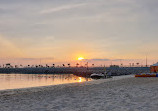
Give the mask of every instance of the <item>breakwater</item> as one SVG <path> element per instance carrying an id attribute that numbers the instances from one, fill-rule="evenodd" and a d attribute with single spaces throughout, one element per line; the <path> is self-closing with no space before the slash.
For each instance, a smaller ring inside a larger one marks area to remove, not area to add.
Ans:
<path id="1" fill-rule="evenodd" d="M 104 72 L 104 67 L 95 67 L 91 68 L 93 67 L 87 69 L 86 67 L 67 67 L 51 68 L 47 68 L 43 67 L 45 68 L 0 68 L 0 73 L 13 73 L 30 74 L 74 74 L 80 76 L 88 76 L 93 73 L 100 73 Z M 106 70 L 111 72 L 112 76 L 125 75 L 134 74 L 150 72 L 150 68 L 148 67 L 123 67 L 115 68 L 107 67 Z"/>

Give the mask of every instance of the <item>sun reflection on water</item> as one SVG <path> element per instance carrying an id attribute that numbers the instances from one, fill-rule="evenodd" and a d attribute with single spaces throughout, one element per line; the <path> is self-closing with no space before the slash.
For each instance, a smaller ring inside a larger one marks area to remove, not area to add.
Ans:
<path id="1" fill-rule="evenodd" d="M 79 78 L 79 82 L 82 82 L 82 78 L 80 76 Z"/>
<path id="2" fill-rule="evenodd" d="M 45 86 L 52 85 L 63 84 L 79 82 L 89 81 L 92 80 L 88 78 L 88 79 L 83 77 L 79 77 L 72 74 L 49 74 L 51 75 L 47 74 L 0 74 L 0 82 L 1 82 L 0 86 L 0 90 L 6 89 L 10 89 L 23 88 L 32 87 Z"/>

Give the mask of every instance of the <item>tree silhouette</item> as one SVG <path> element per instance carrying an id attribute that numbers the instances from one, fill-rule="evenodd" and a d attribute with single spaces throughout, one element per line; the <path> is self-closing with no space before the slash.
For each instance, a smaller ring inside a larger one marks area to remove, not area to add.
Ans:
<path id="1" fill-rule="evenodd" d="M 49 66 L 50 65 L 46 64 L 46 67 L 49 68 Z"/>
<path id="2" fill-rule="evenodd" d="M 135 63 L 138 65 L 139 65 L 139 63 Z"/>
<path id="3" fill-rule="evenodd" d="M 79 63 L 77 63 L 76 66 L 77 68 L 79 65 Z"/>
<path id="4" fill-rule="evenodd" d="M 22 63 L 21 65 L 20 63 L 20 67 L 23 67 Z"/>
<path id="5" fill-rule="evenodd" d="M 70 63 L 68 65 L 70 68 Z"/>
<path id="6" fill-rule="evenodd" d="M 6 68 L 11 68 L 12 67 L 10 63 L 7 63 L 6 66 Z"/>
<path id="7" fill-rule="evenodd" d="M 53 67 L 55 67 L 55 64 L 53 64 Z"/>

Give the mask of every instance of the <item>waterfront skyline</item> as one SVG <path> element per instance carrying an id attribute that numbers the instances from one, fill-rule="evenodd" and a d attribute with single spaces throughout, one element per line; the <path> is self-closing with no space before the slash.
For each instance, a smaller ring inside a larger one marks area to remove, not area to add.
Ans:
<path id="1" fill-rule="evenodd" d="M 66 1 L 64 0 L 31 0 L 6 0 L 0 2 L 0 58 L 1 62 L 5 61 L 6 62 L 14 61 L 25 62 L 29 60 L 32 64 L 35 63 L 40 63 L 40 58 L 46 62 L 51 63 L 57 63 L 76 62 L 78 57 L 82 57 L 89 61 L 92 61 L 92 63 L 100 63 L 107 62 L 109 65 L 111 61 L 120 63 L 119 59 L 120 60 L 129 61 L 135 61 L 142 62 L 142 64 L 145 64 L 145 57 L 148 56 L 149 62 L 151 65 L 154 62 L 158 61 L 157 57 L 158 55 L 157 49 L 158 31 L 157 15 L 158 11 L 157 4 L 158 6 L 158 1 L 154 0 L 111 0 L 79 0 L 81 1 L 73 0 Z"/>

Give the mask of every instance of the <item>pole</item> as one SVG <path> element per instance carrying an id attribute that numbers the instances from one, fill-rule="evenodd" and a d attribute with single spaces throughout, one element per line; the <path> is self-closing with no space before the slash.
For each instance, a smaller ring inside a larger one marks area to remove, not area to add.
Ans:
<path id="1" fill-rule="evenodd" d="M 148 66 L 147 55 L 146 56 L 146 68 Z"/>
<path id="2" fill-rule="evenodd" d="M 87 63 L 87 71 L 88 69 L 88 61 Z"/>

